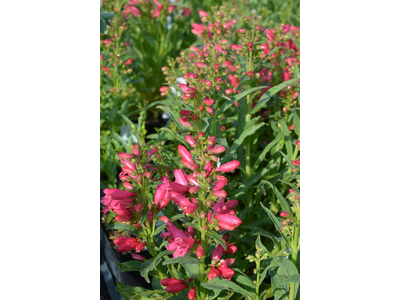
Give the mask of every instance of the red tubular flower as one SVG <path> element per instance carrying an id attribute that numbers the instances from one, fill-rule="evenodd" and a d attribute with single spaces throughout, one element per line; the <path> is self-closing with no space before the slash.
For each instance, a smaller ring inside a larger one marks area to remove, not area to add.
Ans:
<path id="1" fill-rule="evenodd" d="M 182 116 L 191 116 L 189 115 L 193 114 L 193 112 L 188 110 L 181 110 L 180 113 Z"/>
<path id="2" fill-rule="evenodd" d="M 196 240 L 190 237 L 190 234 L 186 232 L 186 233 L 181 230 L 178 229 L 172 222 L 168 222 L 167 225 L 167 229 L 169 233 L 170 233 L 172 238 L 168 245 L 166 247 L 168 251 L 174 251 L 173 256 L 174 258 L 183 257 L 185 256 L 187 252 L 194 244 Z"/>
<path id="3" fill-rule="evenodd" d="M 181 159 L 182 164 L 186 167 L 194 171 L 195 169 L 196 171 L 199 167 L 199 165 L 197 164 L 193 164 L 189 162 L 184 159 Z"/>
<path id="4" fill-rule="evenodd" d="M 145 259 L 144 257 L 138 254 L 133 253 L 131 254 L 133 259 L 140 261 L 144 261 Z"/>
<path id="5" fill-rule="evenodd" d="M 189 189 L 189 193 L 192 194 L 196 193 L 200 188 L 197 186 L 193 186 L 195 187 L 190 187 Z"/>
<path id="6" fill-rule="evenodd" d="M 217 172 L 227 172 L 232 171 L 236 169 L 240 166 L 240 161 L 236 160 L 235 160 L 228 163 L 222 165 L 217 168 L 216 169 Z"/>
<path id="7" fill-rule="evenodd" d="M 186 135 L 185 138 L 186 142 L 192 147 L 195 147 L 197 145 L 195 141 L 190 135 Z"/>
<path id="8" fill-rule="evenodd" d="M 219 273 L 216 268 L 212 267 L 210 267 L 210 270 L 208 274 L 207 275 L 208 280 L 211 281 L 214 279 L 212 278 L 217 278 L 219 275 Z"/>
<path id="9" fill-rule="evenodd" d="M 224 190 L 220 190 L 218 191 L 213 191 L 213 193 L 216 197 L 220 198 L 224 198 L 228 195 L 227 194 Z"/>
<path id="10" fill-rule="evenodd" d="M 122 209 L 114 209 L 113 211 L 118 215 L 114 218 L 118 221 L 121 222 L 126 222 L 130 220 L 133 216 L 132 210 Z"/>
<path id="11" fill-rule="evenodd" d="M 267 29 L 266 28 L 265 33 L 266 35 L 269 40 L 274 40 L 275 36 L 275 34 L 271 31 L 273 30 Z"/>
<path id="12" fill-rule="evenodd" d="M 200 10 L 199 13 L 200 17 L 208 17 L 209 16 L 208 13 L 202 10 Z"/>
<path id="13" fill-rule="evenodd" d="M 179 193 L 184 193 L 188 192 L 189 188 L 188 187 L 174 182 L 170 182 L 170 185 L 173 190 Z"/>
<path id="14" fill-rule="evenodd" d="M 138 150 L 139 146 L 137 143 L 136 145 L 132 146 L 132 153 L 137 156 L 140 156 L 140 151 Z"/>
<path id="15" fill-rule="evenodd" d="M 227 246 L 227 250 L 224 253 L 228 255 L 230 254 L 234 254 L 237 250 L 237 248 L 238 247 L 234 246 L 234 243 L 231 243 L 226 245 Z"/>
<path id="16" fill-rule="evenodd" d="M 161 201 L 160 200 L 164 198 L 166 191 L 166 189 L 164 188 L 158 188 L 156 191 L 156 192 L 154 196 L 154 204 L 159 205 L 157 204 Z"/>
<path id="17" fill-rule="evenodd" d="M 212 191 L 219 191 L 224 188 L 227 183 L 227 181 L 221 180 L 216 182 L 214 187 L 213 187 Z"/>
<path id="18" fill-rule="evenodd" d="M 192 127 L 192 124 L 188 121 L 182 118 L 178 118 L 178 120 L 183 126 L 188 127 Z"/>
<path id="19" fill-rule="evenodd" d="M 119 152 L 119 157 L 122 164 L 123 159 L 124 160 L 129 160 L 133 159 L 134 155 L 130 153 L 127 153 Z"/>
<path id="20" fill-rule="evenodd" d="M 232 46 L 231 44 L 231 49 L 234 50 L 241 50 L 243 47 L 242 46 L 233 44 Z"/>
<path id="21" fill-rule="evenodd" d="M 188 176 L 187 174 L 187 178 L 189 182 L 195 186 L 199 186 L 200 185 L 198 181 L 193 175 L 189 174 Z"/>
<path id="22" fill-rule="evenodd" d="M 161 285 L 165 286 L 181 284 L 185 284 L 185 281 L 183 280 L 181 280 L 173 278 L 165 278 L 161 280 Z"/>
<path id="23" fill-rule="evenodd" d="M 196 296 L 196 289 L 194 286 L 193 288 L 189 290 L 188 295 L 188 299 L 191 300 L 195 300 Z"/>
<path id="24" fill-rule="evenodd" d="M 106 197 L 110 197 L 113 199 L 121 200 L 123 199 L 130 198 L 136 196 L 136 193 L 131 192 L 122 190 L 114 189 L 106 189 L 102 192 L 104 192 Z"/>
<path id="25" fill-rule="evenodd" d="M 201 62 L 197 62 L 196 65 L 197 67 L 202 68 L 206 67 L 207 65 L 206 64 Z"/>
<path id="26" fill-rule="evenodd" d="M 183 160 L 185 160 L 191 164 L 194 164 L 194 162 L 190 153 L 184 146 L 180 145 L 178 145 L 178 151 Z"/>
<path id="27" fill-rule="evenodd" d="M 185 211 L 185 213 L 189 214 L 193 213 L 197 209 L 199 205 L 197 203 L 195 204 L 191 203 L 188 199 L 183 196 L 175 191 L 172 191 L 170 192 L 171 196 L 172 200 L 173 199 L 175 204 L 177 204 L 180 208 L 181 209 Z"/>
<path id="28" fill-rule="evenodd" d="M 181 169 L 176 169 L 174 170 L 175 182 L 177 183 L 184 186 L 187 186 L 188 184 L 186 173 Z"/>
<path id="29" fill-rule="evenodd" d="M 179 284 L 175 285 L 171 285 L 167 286 L 166 291 L 170 293 L 178 293 L 189 287 L 187 284 Z"/>
<path id="30" fill-rule="evenodd" d="M 168 217 L 164 216 L 160 216 L 160 221 L 161 219 L 164 223 L 168 223 L 170 221 Z"/>
<path id="31" fill-rule="evenodd" d="M 167 86 L 162 86 L 162 88 L 161 86 L 159 90 L 161 95 L 162 96 L 167 95 L 169 90 L 169 87 Z"/>
<path id="32" fill-rule="evenodd" d="M 211 260 L 216 262 L 220 261 L 220 259 L 221 259 L 224 252 L 224 249 L 220 243 L 212 253 L 212 255 Z"/>
<path id="33" fill-rule="evenodd" d="M 218 146 L 212 149 L 211 150 L 212 153 L 215 154 L 223 153 L 226 149 L 224 146 Z"/>
<path id="34" fill-rule="evenodd" d="M 213 105 L 215 101 L 212 99 L 206 99 L 202 102 L 208 106 L 209 106 Z"/>
<path id="35" fill-rule="evenodd" d="M 139 252 L 144 249 L 145 242 L 141 242 L 137 239 L 135 238 L 123 237 L 119 237 L 115 239 L 114 240 L 114 244 L 118 246 L 117 251 L 122 252 L 128 252 L 134 250 L 138 253 Z"/>
<path id="36" fill-rule="evenodd" d="M 126 189 L 130 190 L 134 189 L 133 188 L 132 184 L 128 182 L 124 182 L 123 185 Z"/>
<path id="37" fill-rule="evenodd" d="M 200 37 L 203 33 L 205 29 L 205 26 L 200 24 L 194 23 L 192 25 L 193 29 L 190 31 L 194 34 Z"/>
<path id="38" fill-rule="evenodd" d="M 204 251 L 202 246 L 198 246 L 200 247 L 197 247 L 196 251 L 196 255 L 200 260 L 204 255 Z"/>
<path id="39" fill-rule="evenodd" d="M 219 214 L 214 216 L 215 219 L 219 220 L 218 225 L 220 227 L 223 229 L 232 231 L 233 230 L 241 224 L 242 222 L 238 217 L 228 214 Z"/>
<path id="40" fill-rule="evenodd" d="M 230 278 L 235 274 L 234 270 L 231 269 L 227 267 L 217 267 L 218 272 L 220 273 L 221 277 L 226 278 Z"/>
<path id="41" fill-rule="evenodd" d="M 231 84 L 234 88 L 237 88 L 239 85 L 240 79 L 237 77 L 233 75 L 229 75 L 228 77 Z"/>
<path id="42" fill-rule="evenodd" d="M 290 162 L 295 166 L 299 166 L 300 164 L 300 159 L 299 159 L 295 161 Z"/>
<path id="43" fill-rule="evenodd" d="M 285 217 L 289 216 L 289 213 L 285 211 L 282 211 L 280 214 L 281 217 Z"/>

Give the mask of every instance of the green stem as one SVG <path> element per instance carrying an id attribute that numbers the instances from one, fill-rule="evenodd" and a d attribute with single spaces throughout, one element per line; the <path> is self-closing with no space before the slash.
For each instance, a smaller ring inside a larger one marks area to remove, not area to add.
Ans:
<path id="1" fill-rule="evenodd" d="M 297 269 L 298 257 L 298 253 L 299 233 L 299 228 L 297 224 L 295 224 L 294 234 L 293 238 L 292 247 L 292 261 L 293 263 L 296 267 Z M 296 284 L 293 282 L 292 281 L 289 285 L 290 291 L 289 296 L 289 300 L 294 300 L 295 298 L 295 290 Z"/>
<path id="2" fill-rule="evenodd" d="M 246 178 L 250 178 L 251 176 L 251 141 L 250 137 L 247 137 L 246 150 L 246 157 L 245 170 Z M 245 123 L 247 124 L 251 119 L 251 99 L 250 95 L 247 95 L 247 112 L 245 116 Z"/>
<path id="3" fill-rule="evenodd" d="M 256 296 L 255 300 L 259 300 L 259 293 L 260 277 L 260 260 L 257 260 L 256 263 L 257 273 L 256 290 Z"/>

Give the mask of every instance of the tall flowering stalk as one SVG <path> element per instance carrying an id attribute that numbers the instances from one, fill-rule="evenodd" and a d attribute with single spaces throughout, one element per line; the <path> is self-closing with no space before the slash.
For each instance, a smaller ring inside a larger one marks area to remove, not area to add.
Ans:
<path id="1" fill-rule="evenodd" d="M 240 162 L 236 160 L 217 166 L 218 159 L 217 155 L 224 152 L 225 147 L 216 144 L 215 136 L 206 137 L 202 131 L 195 135 L 186 135 L 185 139 L 190 146 L 190 152 L 184 145 L 179 145 L 177 149 L 182 163 L 187 171 L 180 169 L 174 169 L 175 181 L 166 181 L 157 187 L 157 191 L 155 195 L 155 201 L 161 209 L 171 201 L 177 206 L 184 216 L 182 219 L 188 230 L 187 232 L 178 229 L 170 220 L 166 220 L 168 232 L 162 235 L 168 238 L 167 250 L 173 251 L 173 258 L 192 256 L 199 258 L 197 277 L 185 288 L 194 287 L 188 292 L 197 295 L 197 299 L 205 299 L 210 292 L 200 284 L 218 277 L 230 280 L 235 272 L 230 267 L 235 261 L 231 258 L 222 259 L 237 250 L 233 243 L 225 244 L 226 236 L 222 233 L 232 231 L 243 222 L 235 214 L 233 208 L 237 206 L 238 201 L 229 199 L 224 189 L 228 184 L 228 180 L 224 175 L 239 168 Z M 207 254 L 213 248 L 210 259 Z"/>

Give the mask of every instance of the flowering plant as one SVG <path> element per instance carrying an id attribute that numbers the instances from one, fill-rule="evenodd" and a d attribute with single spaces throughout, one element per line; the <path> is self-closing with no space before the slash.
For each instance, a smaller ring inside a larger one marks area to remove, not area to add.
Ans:
<path id="1" fill-rule="evenodd" d="M 170 115 L 170 119 L 164 127 L 149 135 L 125 117 L 124 121 L 138 138 L 138 143 L 118 155 L 122 171 L 119 176 L 124 191 L 116 189 L 104 189 L 103 206 L 104 222 L 108 224 L 115 249 L 120 252 L 131 252 L 133 260 L 119 265 L 123 271 L 139 271 L 142 277 L 152 284 L 153 290 L 118 284 L 118 290 L 124 298 L 169 299 L 264 299 L 269 298 L 294 300 L 299 298 L 300 204 L 300 122 L 300 76 L 299 27 L 288 24 L 265 26 L 262 17 L 251 11 L 244 19 L 235 3 L 225 3 L 208 11 L 199 10 L 199 21 L 191 23 L 191 31 L 197 41 L 161 68 L 167 83 L 159 87 L 160 97 L 164 98 L 157 107 Z"/>

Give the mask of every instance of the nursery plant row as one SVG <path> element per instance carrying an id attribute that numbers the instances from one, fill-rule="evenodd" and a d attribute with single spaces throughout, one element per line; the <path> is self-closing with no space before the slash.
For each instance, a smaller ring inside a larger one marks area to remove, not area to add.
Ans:
<path id="1" fill-rule="evenodd" d="M 100 35 L 101 123 L 100 131 L 102 271 L 112 298 L 137 299 L 255 299 L 300 300 L 300 34 L 298 1 L 183 1 L 111 0 L 102 2 Z"/>

